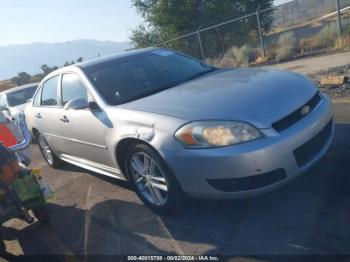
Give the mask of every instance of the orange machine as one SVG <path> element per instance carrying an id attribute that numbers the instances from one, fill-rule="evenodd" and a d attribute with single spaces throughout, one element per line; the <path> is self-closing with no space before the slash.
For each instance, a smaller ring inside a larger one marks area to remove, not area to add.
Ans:
<path id="1" fill-rule="evenodd" d="M 15 136 L 11 131 L 6 125 L 6 123 L 0 123 L 0 143 L 4 144 L 6 147 L 10 147 L 15 145 L 17 144 L 17 140 Z"/>

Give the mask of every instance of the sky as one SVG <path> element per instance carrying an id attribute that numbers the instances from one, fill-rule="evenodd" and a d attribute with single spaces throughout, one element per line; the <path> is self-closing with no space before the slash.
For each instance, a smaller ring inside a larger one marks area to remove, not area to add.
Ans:
<path id="1" fill-rule="evenodd" d="M 36 42 L 62 42 L 80 39 L 94 39 L 103 41 L 107 40 L 117 42 L 128 41 L 132 29 L 143 21 L 137 13 L 130 0 L 0 0 L 0 46 L 4 46 L 16 44 L 24 44 Z M 282 4 L 291 0 L 275 0 L 275 4 Z"/>

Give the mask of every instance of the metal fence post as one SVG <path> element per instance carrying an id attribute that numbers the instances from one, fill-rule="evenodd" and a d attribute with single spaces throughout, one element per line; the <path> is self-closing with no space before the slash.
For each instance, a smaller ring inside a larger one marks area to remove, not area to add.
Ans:
<path id="1" fill-rule="evenodd" d="M 339 29 L 339 34 L 342 35 L 342 26 L 341 15 L 340 8 L 340 4 L 339 0 L 336 0 L 337 8 L 338 21 Z"/>
<path id="2" fill-rule="evenodd" d="M 201 54 L 203 62 L 205 59 L 205 57 L 203 47 L 201 38 L 199 29 L 197 32 L 197 36 L 199 44 Z"/>
<path id="3" fill-rule="evenodd" d="M 260 18 L 259 16 L 259 12 L 257 9 L 256 14 L 257 20 L 259 32 L 260 37 L 261 47 L 263 52 L 263 56 L 266 57 L 265 45 L 264 44 L 263 36 L 261 28 Z"/>

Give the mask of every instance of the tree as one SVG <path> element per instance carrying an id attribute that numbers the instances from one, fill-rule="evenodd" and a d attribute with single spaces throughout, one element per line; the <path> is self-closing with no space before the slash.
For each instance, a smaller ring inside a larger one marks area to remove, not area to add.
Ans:
<path id="1" fill-rule="evenodd" d="M 67 66 L 75 64 L 75 63 L 79 63 L 83 61 L 83 57 L 80 57 L 75 61 L 72 60 L 71 62 L 67 61 L 65 62 L 63 66 Z"/>
<path id="2" fill-rule="evenodd" d="M 161 39 L 158 32 L 155 32 L 157 31 L 153 29 L 151 30 L 147 29 L 144 25 L 139 25 L 138 27 L 132 30 L 132 34 L 130 38 L 130 40 L 135 44 L 133 45 L 137 48 L 147 47 L 155 44 L 160 42 L 162 40 Z"/>
<path id="3" fill-rule="evenodd" d="M 22 72 L 18 73 L 18 75 L 12 78 L 11 81 L 18 85 L 22 85 L 30 83 L 39 82 L 47 75 L 52 72 L 58 69 L 60 67 L 56 66 L 53 66 L 51 67 L 46 64 L 43 64 L 40 68 L 42 71 L 42 73 L 37 74 L 33 75 L 33 76 L 25 72 Z M 76 61 L 70 61 L 72 62 L 66 61 L 64 64 L 64 66 L 72 65 L 83 61 L 83 57 L 79 57 Z"/>
<path id="4" fill-rule="evenodd" d="M 56 66 L 51 67 L 45 64 L 40 67 L 43 72 L 44 77 L 45 76 L 54 71 L 58 69 L 60 67 Z"/>
<path id="5" fill-rule="evenodd" d="M 145 47 L 157 44 L 203 28 L 251 13 L 255 12 L 258 8 L 265 9 L 272 6 L 274 0 L 133 0 L 133 4 L 138 12 L 144 19 L 145 23 L 134 29 L 130 38 L 136 47 Z M 249 39 L 256 39 L 258 31 L 256 16 L 252 17 L 226 25 L 216 29 L 203 32 L 203 37 L 204 47 L 210 53 L 209 48 L 216 50 L 229 47 L 233 45 L 242 45 Z M 198 42 L 195 35 L 178 41 L 171 45 L 173 48 L 191 52 L 191 49 L 198 49 Z M 267 31 L 271 26 L 272 21 L 271 12 L 265 12 L 260 16 L 263 30 Z"/>
<path id="6" fill-rule="evenodd" d="M 19 72 L 21 73 L 17 73 L 19 74 L 10 80 L 18 85 L 22 85 L 27 84 L 31 82 L 31 75 L 27 74 L 29 73 L 23 72 Z"/>
<path id="7" fill-rule="evenodd" d="M 43 78 L 44 77 L 43 74 L 39 73 L 40 74 L 36 74 L 31 77 L 31 82 L 34 82 L 32 83 L 36 82 L 40 82 Z"/>

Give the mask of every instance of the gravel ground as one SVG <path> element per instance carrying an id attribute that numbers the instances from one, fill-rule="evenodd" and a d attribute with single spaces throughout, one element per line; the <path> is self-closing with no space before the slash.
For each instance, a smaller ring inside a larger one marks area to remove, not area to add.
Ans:
<path id="1" fill-rule="evenodd" d="M 323 56 L 299 59 L 294 61 L 268 66 L 270 68 L 274 68 L 292 71 L 302 73 L 307 75 L 313 79 L 319 86 L 320 89 L 334 99 L 340 99 L 342 100 L 350 98 L 350 82 L 346 83 L 341 86 L 324 86 L 320 85 L 320 81 L 322 77 L 329 76 L 337 76 L 342 75 L 350 77 L 350 52 L 340 53 L 327 55 Z"/>
<path id="2" fill-rule="evenodd" d="M 55 197 L 48 205 L 52 219 L 49 226 L 43 226 L 38 223 L 28 225 L 18 220 L 12 220 L 3 227 L 8 252 L 15 255 L 28 254 L 45 254 L 70 255 L 70 261 L 76 261 L 80 259 L 79 255 L 123 254 L 154 255 L 158 254 L 199 255 L 205 254 L 236 255 L 248 261 L 258 261 L 253 255 L 299 255 L 350 254 L 350 214 L 349 210 L 350 194 L 350 163 L 348 159 L 350 154 L 350 103 L 335 103 L 336 129 L 335 139 L 332 147 L 323 160 L 306 173 L 287 185 L 271 193 L 254 198 L 231 201 L 208 201 L 190 200 L 183 212 L 174 217 L 161 217 L 154 214 L 142 204 L 126 183 L 107 178 L 67 164 L 63 169 L 52 169 L 44 163 L 36 147 L 32 145 L 33 153 L 33 166 L 41 167 L 43 176 L 55 191 Z M 88 262 L 95 257 L 85 257 Z"/>
<path id="3" fill-rule="evenodd" d="M 320 84 L 321 80 L 322 77 L 331 76 L 345 76 L 350 77 L 350 62 L 349 64 L 341 66 L 330 68 L 326 70 L 323 70 L 317 73 L 311 74 L 309 75 L 315 82 L 319 84 L 319 88 L 324 92 L 328 94 L 333 99 L 346 99 L 350 98 L 350 82 L 345 83 L 344 85 L 338 86 L 332 85 L 334 86 L 323 86 Z"/>

